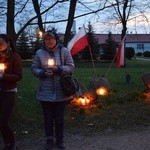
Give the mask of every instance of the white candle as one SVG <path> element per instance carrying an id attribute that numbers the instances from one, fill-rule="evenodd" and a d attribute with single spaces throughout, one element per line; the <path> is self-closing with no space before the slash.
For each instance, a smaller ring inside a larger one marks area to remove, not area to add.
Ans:
<path id="1" fill-rule="evenodd" d="M 81 103 L 82 105 L 86 105 L 86 100 L 83 98 L 81 98 Z"/>
<path id="2" fill-rule="evenodd" d="M 0 63 L 0 73 L 4 73 L 5 67 L 4 63 Z"/>
<path id="3" fill-rule="evenodd" d="M 55 63 L 54 59 L 50 58 L 52 59 L 48 59 L 48 66 L 51 67 L 55 65 Z"/>

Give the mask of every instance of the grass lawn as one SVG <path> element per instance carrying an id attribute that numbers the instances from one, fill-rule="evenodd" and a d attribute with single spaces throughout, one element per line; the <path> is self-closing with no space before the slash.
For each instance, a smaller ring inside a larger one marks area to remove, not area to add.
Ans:
<path id="1" fill-rule="evenodd" d="M 150 107 L 149 103 L 145 102 L 145 97 L 143 97 L 142 92 L 145 87 L 141 79 L 143 73 L 149 72 L 150 61 L 132 60 L 128 61 L 127 59 L 125 68 L 115 68 L 114 63 L 108 72 L 108 69 L 111 63 L 95 63 L 96 71 L 97 75 L 105 75 L 107 71 L 107 79 L 110 84 L 112 88 L 112 93 L 104 97 L 99 97 L 94 104 L 85 107 L 81 106 L 77 106 L 70 104 L 67 107 L 65 118 L 66 128 L 67 132 L 71 133 L 75 133 L 82 132 L 86 134 L 97 131 L 103 131 L 109 128 L 116 130 L 117 129 L 136 129 L 137 126 L 150 126 Z M 44 134 L 43 119 L 42 111 L 40 104 L 36 100 L 35 96 L 36 94 L 37 78 L 32 75 L 30 68 L 31 62 L 23 62 L 24 67 L 23 70 L 23 79 L 19 82 L 18 87 L 18 95 L 15 112 L 12 118 L 14 127 L 18 136 L 26 135 L 35 136 L 38 134 Z M 94 70 L 91 62 L 83 62 L 79 63 L 75 63 L 76 66 L 75 75 L 79 82 L 80 82 L 86 87 L 87 87 L 91 78 L 93 78 Z M 131 74 L 131 82 L 127 84 L 125 78 L 127 74 Z"/>

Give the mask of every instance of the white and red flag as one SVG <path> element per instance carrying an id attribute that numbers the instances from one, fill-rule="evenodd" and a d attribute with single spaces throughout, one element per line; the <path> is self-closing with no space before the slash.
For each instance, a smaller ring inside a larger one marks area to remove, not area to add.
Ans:
<path id="1" fill-rule="evenodd" d="M 119 45 L 116 58 L 117 58 L 117 62 L 116 67 L 119 67 L 117 68 L 124 66 L 125 64 L 125 43 L 126 35 L 125 35 L 121 42 L 121 44 Z"/>
<path id="2" fill-rule="evenodd" d="M 70 51 L 72 55 L 74 55 L 82 50 L 89 45 L 88 39 L 87 36 L 84 25 L 82 28 L 81 26 L 81 28 L 77 34 L 69 41 L 68 46 L 67 46 Z"/>

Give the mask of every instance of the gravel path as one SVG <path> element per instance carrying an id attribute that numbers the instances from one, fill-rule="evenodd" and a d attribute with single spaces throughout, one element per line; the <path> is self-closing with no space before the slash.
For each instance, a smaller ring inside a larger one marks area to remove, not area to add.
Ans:
<path id="1" fill-rule="evenodd" d="M 127 132 L 109 133 L 110 132 L 103 134 L 98 135 L 84 136 L 79 134 L 73 135 L 67 135 L 65 139 L 66 147 L 66 149 L 64 150 L 150 150 L 150 127 L 143 130 L 136 132 L 131 132 L 127 131 Z M 43 148 L 44 140 L 41 138 L 37 137 L 37 139 L 27 139 L 21 142 L 22 141 L 19 141 L 18 146 L 19 146 L 19 150 L 42 150 Z M 56 146 L 52 149 L 57 150 Z M 1 150 L 1 145 L 0 148 Z"/>

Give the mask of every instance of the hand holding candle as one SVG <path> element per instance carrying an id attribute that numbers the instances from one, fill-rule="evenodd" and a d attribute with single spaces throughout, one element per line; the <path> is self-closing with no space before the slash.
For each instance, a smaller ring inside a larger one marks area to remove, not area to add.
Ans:
<path id="1" fill-rule="evenodd" d="M 48 59 L 48 67 L 45 73 L 46 76 L 48 77 L 52 77 L 53 75 L 53 68 L 55 65 L 55 60 L 53 58 L 49 58 L 51 59 Z"/>
<path id="2" fill-rule="evenodd" d="M 49 68 L 53 68 L 55 64 L 55 60 L 51 58 L 49 59 L 48 60 L 48 66 Z"/>
<path id="3" fill-rule="evenodd" d="M 3 77 L 3 75 L 5 71 L 5 67 L 4 63 L 0 63 L 0 81 Z"/>
<path id="4" fill-rule="evenodd" d="M 4 63 L 0 63 L 0 74 L 4 74 L 5 70 L 5 66 Z"/>
<path id="5" fill-rule="evenodd" d="M 56 65 L 56 63 L 54 59 L 53 58 L 49 58 L 51 59 L 48 59 L 48 69 L 49 69 L 54 72 L 57 72 L 58 68 Z"/>

